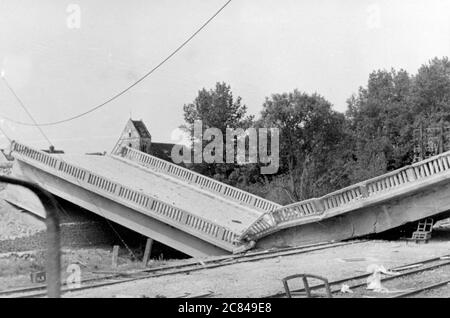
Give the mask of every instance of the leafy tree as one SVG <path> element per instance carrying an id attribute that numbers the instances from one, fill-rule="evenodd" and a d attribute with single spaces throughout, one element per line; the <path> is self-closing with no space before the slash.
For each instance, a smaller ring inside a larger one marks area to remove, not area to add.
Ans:
<path id="1" fill-rule="evenodd" d="M 223 153 L 225 153 L 225 143 L 226 129 L 231 128 L 235 129 L 239 128 L 246 129 L 252 125 L 253 116 L 247 116 L 247 107 L 242 102 L 241 97 L 234 97 L 230 86 L 223 82 L 217 82 L 214 89 L 208 90 L 204 88 L 198 92 L 198 95 L 193 102 L 183 106 L 184 116 L 186 125 L 182 127 L 194 137 L 194 125 L 196 121 L 202 121 L 202 132 L 209 128 L 217 128 L 223 133 Z M 228 176 L 237 169 L 237 164 L 215 163 L 216 164 L 203 162 L 192 165 L 192 169 L 197 171 L 203 174 L 217 179 L 224 182 L 229 182 Z M 205 140 L 201 141 L 192 139 L 192 143 L 202 143 L 201 149 L 205 148 L 209 141 Z M 224 155 L 223 162 L 227 161 Z M 236 178 L 231 180 L 237 182 Z"/>
<path id="2" fill-rule="evenodd" d="M 412 158 L 412 138 L 414 115 L 409 99 L 411 88 L 411 79 L 407 72 L 403 70 L 397 71 L 378 70 L 370 74 L 367 88 L 360 88 L 358 94 L 351 97 L 348 101 L 348 110 L 346 114 L 350 122 L 350 126 L 355 143 L 354 153 L 356 161 L 355 169 L 359 174 L 353 174 L 352 180 L 357 181 L 383 173 L 387 170 L 396 169 L 410 162 Z"/>
<path id="3" fill-rule="evenodd" d="M 450 63 L 447 57 L 441 59 L 436 58 L 421 66 L 416 75 L 410 76 L 405 70 L 395 71 L 378 70 L 370 74 L 367 87 L 359 89 L 358 94 L 349 98 L 347 116 L 351 124 L 352 134 L 355 139 L 355 167 L 352 179 L 358 181 L 381 174 L 389 170 L 396 169 L 411 163 L 413 158 L 414 139 L 413 132 L 420 125 L 424 127 L 447 125 L 450 121 Z"/>
<path id="4" fill-rule="evenodd" d="M 247 107 L 242 102 L 242 98 L 240 97 L 234 98 L 232 91 L 230 86 L 223 82 L 221 83 L 217 82 L 214 89 L 208 90 L 204 88 L 198 92 L 198 95 L 192 103 L 186 104 L 183 107 L 185 121 L 187 124 L 188 129 L 193 130 L 193 125 L 196 120 L 202 120 L 205 128 L 215 127 L 225 133 L 226 128 L 237 128 L 248 127 L 252 122 L 253 117 L 247 115 Z"/>
<path id="5" fill-rule="evenodd" d="M 341 143 L 345 134 L 345 119 L 343 115 L 332 110 L 330 103 L 318 94 L 309 95 L 294 89 L 293 93 L 273 94 L 270 98 L 266 98 L 261 115 L 260 124 L 269 127 L 275 127 L 280 129 L 280 175 L 273 183 L 276 187 L 281 187 L 287 194 L 291 201 L 298 201 L 321 193 L 317 181 L 327 170 L 326 166 L 332 161 L 327 156 L 335 150 Z M 280 185 L 279 179 L 285 180 Z"/>
<path id="6" fill-rule="evenodd" d="M 447 57 L 440 58 L 435 58 L 420 67 L 417 73 L 413 78 L 412 89 L 410 99 L 411 104 L 414 110 L 414 124 L 415 128 L 423 128 L 426 136 L 434 135 L 439 140 L 439 128 L 450 126 L 450 63 Z M 423 152 L 432 151 L 427 154 L 429 155 L 433 154 L 433 150 L 429 149 Z M 427 128 L 436 128 L 427 133 Z M 429 142 L 429 140 L 424 140 L 424 142 Z M 443 150 L 449 150 L 448 147 Z"/>
<path id="7" fill-rule="evenodd" d="M 234 98 L 230 86 L 224 83 L 217 83 L 214 89 L 202 89 L 192 103 L 184 105 L 185 128 L 192 133 L 195 120 L 203 120 L 203 130 L 212 127 L 219 128 L 225 136 L 226 128 L 247 128 L 252 126 L 280 129 L 280 169 L 276 175 L 263 176 L 259 172 L 258 164 L 247 165 L 229 164 L 202 164 L 193 166 L 195 170 L 274 201 L 285 204 L 313 197 L 317 197 L 346 186 L 412 163 L 414 142 L 413 132 L 420 124 L 424 127 L 443 125 L 450 125 L 450 61 L 445 58 L 435 58 L 421 66 L 416 75 L 410 75 L 404 70 L 378 70 L 369 74 L 368 82 L 347 100 L 348 109 L 344 115 L 334 111 L 330 102 L 318 94 L 306 94 L 296 90 L 288 93 L 276 94 L 267 97 L 263 105 L 260 118 L 255 122 L 253 117 L 247 115 L 247 107 L 241 103 L 241 97 Z"/>
<path id="8" fill-rule="evenodd" d="M 417 116 L 417 121 L 424 121 L 428 123 L 436 123 L 442 121 L 450 122 L 450 63 L 449 58 L 445 57 L 441 59 L 436 58 L 421 66 L 413 79 L 413 86 L 411 94 L 411 102 L 414 108 L 414 112 Z"/>

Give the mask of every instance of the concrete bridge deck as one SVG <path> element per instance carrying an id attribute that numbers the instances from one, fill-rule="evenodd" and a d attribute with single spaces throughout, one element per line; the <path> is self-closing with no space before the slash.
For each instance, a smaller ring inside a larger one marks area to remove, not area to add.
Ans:
<path id="1" fill-rule="evenodd" d="M 53 194 L 192 256 L 204 256 L 238 252 L 256 246 L 265 248 L 346 239 L 384 231 L 428 217 L 437 219 L 450 216 L 450 152 L 442 154 L 403 168 L 331 193 L 320 198 L 314 198 L 282 207 L 277 204 L 149 155 L 130 148 L 124 148 L 120 155 L 95 156 L 51 155 L 16 142 L 11 146 L 16 162 L 13 172 L 15 176 L 37 182 Z M 25 193 L 11 191 L 9 196 L 12 202 L 19 205 L 25 201 Z M 24 207 L 39 215 L 43 213 L 39 204 L 34 203 Z"/>
<path id="2" fill-rule="evenodd" d="M 200 191 L 175 179 L 154 172 L 150 170 L 145 170 L 118 160 L 115 160 L 109 156 L 62 155 L 58 158 L 69 164 L 93 171 L 113 182 L 141 192 L 161 201 L 169 204 L 174 207 L 189 211 L 194 214 L 213 223 L 219 224 L 231 230 L 235 233 L 242 233 L 263 213 L 235 202 L 227 200 L 204 191 Z"/>
<path id="3" fill-rule="evenodd" d="M 294 245 L 322 241 L 339 240 L 382 232 L 402 225 L 429 217 L 439 220 L 450 216 L 450 151 L 414 164 L 350 186 L 326 195 L 320 198 L 314 198 L 289 205 L 266 213 L 250 226 L 242 239 L 258 241 L 261 247 L 277 245 Z"/>
<path id="4" fill-rule="evenodd" d="M 189 182 L 173 175 L 167 174 L 138 165 L 124 158 L 111 156 L 65 155 L 51 155 L 19 143 L 13 143 L 12 148 L 16 163 L 13 172 L 15 176 L 35 182 L 54 194 L 120 224 L 193 256 L 202 256 L 228 253 L 247 248 L 248 243 L 240 240 L 241 236 L 253 222 L 263 214 L 262 209 L 270 206 L 279 207 L 279 205 L 205 177 L 193 180 L 189 170 L 167 163 L 173 172 L 175 167 L 185 177 L 189 175 Z M 44 214 L 40 205 L 29 198 L 24 200 L 24 192 L 10 186 L 9 201 L 23 207 L 40 216 Z M 27 206 L 23 206 L 23 201 L 27 201 Z"/>
<path id="5" fill-rule="evenodd" d="M 185 184 L 188 184 L 198 191 L 203 191 L 226 200 L 238 203 L 249 207 L 253 210 L 255 209 L 264 212 L 269 212 L 281 208 L 281 205 L 241 190 L 200 174 L 150 155 L 128 147 L 122 149 L 122 153 L 111 157 L 130 164 L 141 167 L 165 177 L 169 177 L 177 181 L 181 181 Z"/>

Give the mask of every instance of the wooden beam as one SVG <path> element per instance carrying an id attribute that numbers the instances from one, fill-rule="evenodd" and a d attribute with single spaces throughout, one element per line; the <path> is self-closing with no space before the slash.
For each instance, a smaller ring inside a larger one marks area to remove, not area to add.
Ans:
<path id="1" fill-rule="evenodd" d="M 114 245 L 112 255 L 112 267 L 115 268 L 118 266 L 118 259 L 119 247 L 118 245 Z"/>
<path id="2" fill-rule="evenodd" d="M 153 244 L 153 239 L 149 238 L 147 238 L 144 254 L 142 262 L 143 262 L 144 267 L 146 267 L 150 257 Z"/>

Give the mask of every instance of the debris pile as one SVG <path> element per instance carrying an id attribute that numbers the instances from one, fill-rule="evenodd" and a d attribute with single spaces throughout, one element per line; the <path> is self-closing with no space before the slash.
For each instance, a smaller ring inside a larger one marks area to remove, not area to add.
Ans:
<path id="1" fill-rule="evenodd" d="M 367 278 L 367 289 L 379 293 L 386 293 L 390 291 L 382 285 L 381 282 L 381 278 L 382 274 L 387 275 L 397 275 L 397 273 L 389 271 L 382 265 L 381 266 L 376 264 L 372 264 L 367 267 L 366 273 L 367 272 L 373 274 Z"/>
<path id="2" fill-rule="evenodd" d="M 39 232 L 46 231 L 45 223 L 41 221 L 35 217 L 29 214 L 20 211 L 14 208 L 3 201 L 0 201 L 0 241 L 6 240 L 10 240 L 18 238 L 30 236 Z"/>
<path id="3" fill-rule="evenodd" d="M 11 166 L 8 164 L 2 164 L 0 161 L 0 176 L 7 176 L 11 174 Z M 4 190 L 5 186 L 5 184 L 1 183 L 0 184 L 0 191 Z"/>
<path id="4" fill-rule="evenodd" d="M 10 175 L 11 171 L 11 165 L 9 164 L 4 164 L 0 163 L 0 175 Z"/>
<path id="5" fill-rule="evenodd" d="M 0 176 L 7 176 L 11 174 L 12 164 L 12 162 L 7 160 L 3 153 L 1 151 L 0 154 Z M 4 189 L 5 187 L 5 185 L 1 183 L 0 184 L 0 191 Z"/>

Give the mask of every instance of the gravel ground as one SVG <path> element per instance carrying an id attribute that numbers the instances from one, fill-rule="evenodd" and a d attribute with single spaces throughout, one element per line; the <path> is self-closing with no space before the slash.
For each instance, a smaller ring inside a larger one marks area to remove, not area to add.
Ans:
<path id="1" fill-rule="evenodd" d="M 445 267 L 439 268 L 412 276 L 399 279 L 400 280 L 393 280 L 383 285 L 390 290 L 411 290 L 445 281 L 450 279 L 450 265 Z M 434 297 L 450 297 L 450 294 L 445 294 L 443 290 L 432 290 L 429 295 L 434 294 Z M 422 293 L 417 295 L 418 297 L 422 297 Z"/>
<path id="2" fill-rule="evenodd" d="M 0 199 L 0 241 L 30 236 L 46 229 L 45 223 L 37 218 L 28 213 L 24 213 L 8 204 L 4 200 Z M 10 163 L 6 163 L 3 159 L 3 154 L 0 153 L 0 175 L 10 175 Z M 0 183 L 0 191 L 4 190 L 5 186 L 4 184 Z"/>
<path id="3" fill-rule="evenodd" d="M 448 240 L 439 239 L 426 244 L 420 244 L 398 241 L 393 242 L 383 241 L 373 241 L 350 245 L 303 254 L 288 256 L 256 262 L 238 264 L 195 272 L 148 279 L 66 294 L 65 297 L 115 297 L 119 296 L 142 297 L 176 297 L 186 293 L 193 294 L 199 294 L 208 291 L 214 291 L 214 297 L 262 297 L 277 293 L 282 291 L 281 278 L 298 273 L 309 273 L 327 277 L 329 281 L 365 273 L 367 266 L 375 263 L 389 268 L 444 255 L 450 254 L 450 244 Z"/>
<path id="4" fill-rule="evenodd" d="M 391 297 L 399 294 L 444 281 L 449 280 L 450 278 L 450 265 L 445 266 L 415 274 L 406 276 L 400 276 L 387 281 L 381 282 L 382 286 L 387 290 L 383 293 L 367 290 L 365 286 L 351 290 L 354 293 L 336 294 L 335 297 L 346 298 L 359 298 L 363 297 L 376 298 Z M 433 297 L 449 297 L 450 293 L 446 293 L 442 290 L 433 290 L 428 293 L 434 295 Z M 426 292 L 422 292 L 416 296 L 421 298 Z"/>
<path id="5" fill-rule="evenodd" d="M 141 262 L 132 262 L 124 250 L 119 256 L 117 269 L 112 267 L 112 251 L 110 247 L 96 248 L 68 249 L 63 250 L 62 255 L 62 270 L 61 275 L 63 282 L 68 275 L 66 270 L 70 264 L 76 264 L 80 267 L 83 279 L 100 276 L 94 272 L 111 272 L 117 270 L 122 271 L 142 268 Z M 8 253 L 0 254 L 0 291 L 10 289 L 31 286 L 30 273 L 40 271 L 45 271 L 45 255 L 43 250 L 38 252 Z M 158 263 L 162 265 L 165 263 Z"/>
<path id="6" fill-rule="evenodd" d="M 450 297 L 450 285 L 447 285 L 440 288 L 431 290 L 430 291 L 426 291 L 419 294 L 410 296 L 410 298 L 429 298 L 446 297 L 446 298 Z"/>
<path id="7" fill-rule="evenodd" d="M 39 232 L 45 231 L 46 227 L 44 222 L 36 217 L 28 213 L 22 212 L 8 204 L 4 201 L 0 199 L 0 241 L 13 239 L 30 236 Z"/>

